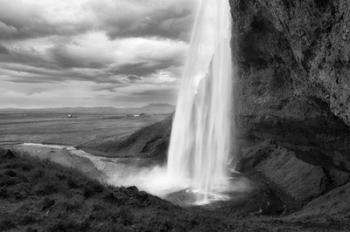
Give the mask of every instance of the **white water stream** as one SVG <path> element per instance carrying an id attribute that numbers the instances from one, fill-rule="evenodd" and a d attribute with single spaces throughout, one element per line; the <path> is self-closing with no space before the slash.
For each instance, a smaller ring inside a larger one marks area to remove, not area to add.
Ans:
<path id="1" fill-rule="evenodd" d="M 228 0 L 202 0 L 200 6 L 195 23 L 189 52 L 182 80 L 172 131 L 167 166 L 169 179 L 177 183 L 181 183 L 199 196 L 198 203 L 206 203 L 215 198 L 229 186 L 228 167 L 232 141 L 231 131 L 232 109 L 233 74 L 232 70 L 231 45 L 232 18 Z"/>

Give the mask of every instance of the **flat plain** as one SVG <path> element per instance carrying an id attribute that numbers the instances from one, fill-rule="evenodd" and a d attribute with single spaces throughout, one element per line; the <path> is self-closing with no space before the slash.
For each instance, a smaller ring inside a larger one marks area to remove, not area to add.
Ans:
<path id="1" fill-rule="evenodd" d="M 111 136 L 123 136 L 131 133 L 138 129 L 164 119 L 169 114 L 161 113 L 145 113 L 141 110 L 134 109 L 128 110 L 92 108 L 86 109 L 58 109 L 36 110 L 0 110 L 0 145 L 8 145 L 20 143 L 34 143 L 55 144 L 76 146 L 96 139 L 102 139 Z"/>

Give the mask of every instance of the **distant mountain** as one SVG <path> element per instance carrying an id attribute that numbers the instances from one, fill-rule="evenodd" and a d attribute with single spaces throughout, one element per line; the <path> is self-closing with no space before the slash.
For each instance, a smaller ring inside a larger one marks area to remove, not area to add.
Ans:
<path id="1" fill-rule="evenodd" d="M 138 109 L 144 112 L 142 113 L 159 113 L 163 114 L 172 113 L 175 111 L 175 106 L 170 104 L 155 103 L 151 104 L 150 104 L 140 108 Z"/>

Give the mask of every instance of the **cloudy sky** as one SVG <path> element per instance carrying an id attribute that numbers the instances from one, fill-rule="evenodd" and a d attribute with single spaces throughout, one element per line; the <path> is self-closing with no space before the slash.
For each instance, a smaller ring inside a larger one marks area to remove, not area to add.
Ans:
<path id="1" fill-rule="evenodd" d="M 14 107 L 29 108 L 80 106 L 90 107 L 95 106 L 107 106 L 124 107 L 144 105 L 150 103 L 175 103 L 178 83 L 181 76 L 181 72 L 188 45 L 193 19 L 195 0 L 0 0 L 0 108 Z"/>

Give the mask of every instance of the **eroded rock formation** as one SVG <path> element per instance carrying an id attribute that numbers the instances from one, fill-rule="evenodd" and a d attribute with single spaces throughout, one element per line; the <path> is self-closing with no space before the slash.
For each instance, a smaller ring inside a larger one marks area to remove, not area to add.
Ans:
<path id="1" fill-rule="evenodd" d="M 350 91 L 349 87 L 350 59 L 349 35 L 350 25 L 350 5 L 348 1 L 308 0 L 304 1 L 264 0 L 231 0 L 232 14 L 235 21 L 233 46 L 237 65 L 239 69 L 237 84 L 236 119 L 239 123 L 239 133 L 241 164 L 242 170 L 256 170 L 278 185 L 288 194 L 297 200 L 303 202 L 319 196 L 337 186 L 344 184 L 349 180 L 350 162 L 350 131 L 348 125 L 350 125 Z"/>

